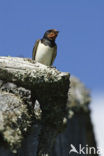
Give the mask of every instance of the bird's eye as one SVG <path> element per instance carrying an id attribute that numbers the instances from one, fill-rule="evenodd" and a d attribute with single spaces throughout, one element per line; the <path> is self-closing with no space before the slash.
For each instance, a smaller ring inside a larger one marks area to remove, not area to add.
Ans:
<path id="1" fill-rule="evenodd" d="M 53 31 L 51 29 L 47 31 L 50 33 Z"/>

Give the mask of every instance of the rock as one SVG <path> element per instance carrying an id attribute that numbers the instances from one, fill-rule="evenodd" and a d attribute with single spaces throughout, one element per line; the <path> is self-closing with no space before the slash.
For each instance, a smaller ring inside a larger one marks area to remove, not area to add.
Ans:
<path id="1" fill-rule="evenodd" d="M 90 110 L 89 106 L 91 99 L 89 90 L 85 87 L 83 83 L 78 80 L 79 79 L 75 77 L 71 77 L 70 81 L 71 81 L 70 89 L 69 90 L 68 95 L 67 108 L 68 112 L 67 121 L 67 127 L 64 132 L 63 132 L 57 136 L 56 143 L 54 146 L 53 150 L 52 155 L 57 156 L 69 156 L 69 153 L 72 148 L 70 147 L 74 146 L 77 150 L 79 153 L 79 147 L 81 143 L 81 146 L 86 148 L 86 146 L 89 147 L 95 147 L 95 149 L 97 149 L 96 145 L 95 134 L 94 136 L 93 125 L 90 116 Z M 80 156 L 89 155 L 94 156 L 93 151 L 92 154 L 87 154 L 85 151 L 87 149 L 84 149 L 84 150 L 85 154 L 81 153 Z M 74 152 L 70 153 L 70 156 L 74 156 L 78 155 Z M 98 156 L 96 153 L 95 155 Z"/>
<path id="2" fill-rule="evenodd" d="M 56 69 L 52 67 L 48 67 L 44 65 L 37 63 L 30 59 L 22 58 L 4 57 L 0 57 L 0 123 L 1 121 L 0 129 L 0 141 L 2 138 L 2 144 L 0 147 L 0 152 L 1 156 L 15 155 L 11 153 L 17 153 L 18 155 L 25 156 L 35 155 L 42 156 L 50 155 L 54 144 L 56 139 L 56 136 L 65 129 L 65 125 L 64 121 L 67 115 L 67 95 L 69 87 L 69 74 L 61 72 Z M 41 105 L 38 108 L 37 104 Z"/>
<path id="3" fill-rule="evenodd" d="M 78 80 L 77 78 L 73 77 L 69 80 L 69 74 L 58 71 L 55 67 L 48 67 L 44 65 L 37 63 L 30 59 L 22 58 L 4 57 L 0 57 L 0 156 L 64 156 L 69 156 L 69 155 L 70 149 L 74 146 L 78 151 L 80 143 L 84 147 L 96 147 L 96 142 L 93 130 L 92 122 L 90 116 L 90 110 L 89 106 L 91 99 L 89 90 L 85 87 L 83 83 Z M 71 152 L 70 156 L 76 156 L 76 153 Z M 82 153 L 81 156 L 86 155 Z"/>

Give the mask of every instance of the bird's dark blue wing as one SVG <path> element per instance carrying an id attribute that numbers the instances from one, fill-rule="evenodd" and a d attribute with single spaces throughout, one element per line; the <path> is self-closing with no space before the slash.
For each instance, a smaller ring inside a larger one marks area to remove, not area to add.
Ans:
<path id="1" fill-rule="evenodd" d="M 53 48 L 55 48 L 53 54 L 51 62 L 50 66 L 51 65 L 52 65 L 56 57 L 57 53 L 57 45 Z"/>
<path id="2" fill-rule="evenodd" d="M 35 60 L 36 53 L 38 45 L 40 41 L 41 40 L 37 40 L 34 45 L 32 53 L 32 59 Z"/>

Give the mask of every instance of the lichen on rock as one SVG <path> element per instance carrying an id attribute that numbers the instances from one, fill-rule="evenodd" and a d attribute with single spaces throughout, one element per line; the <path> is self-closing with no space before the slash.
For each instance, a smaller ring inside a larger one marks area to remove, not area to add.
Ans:
<path id="1" fill-rule="evenodd" d="M 12 151 L 16 151 L 21 145 L 24 139 L 24 135 L 28 134 L 30 132 L 29 128 L 31 129 L 34 124 L 35 130 L 38 126 L 38 132 L 34 139 L 36 140 L 38 137 L 37 153 L 38 156 L 42 156 L 45 153 L 50 155 L 55 141 L 56 136 L 65 128 L 65 118 L 67 115 L 67 95 L 69 87 L 69 73 L 60 72 L 55 68 L 46 66 L 35 62 L 30 59 L 21 58 L 5 57 L 0 57 L 0 80 L 1 78 L 0 85 L 0 118 L 1 122 L 0 133 L 2 137 L 8 144 L 12 150 Z M 39 109 L 37 109 L 34 105 L 37 99 L 38 103 L 39 101 L 41 112 L 41 116 L 37 117 Z M 26 153 L 26 148 L 25 151 Z"/>
<path id="2" fill-rule="evenodd" d="M 23 137 L 23 133 L 24 135 L 25 133 L 31 125 L 32 123 L 31 116 L 32 118 L 30 111 L 29 113 L 28 107 L 31 107 L 32 110 L 31 94 L 29 90 L 24 89 L 20 87 L 17 87 L 15 84 L 11 83 L 6 83 L 2 81 L 1 80 L 2 84 L 0 90 L 0 127 L 0 132 L 5 141 L 7 142 L 13 152 L 16 152 L 17 149 L 20 148 Z M 30 104 L 31 102 L 31 106 Z"/>

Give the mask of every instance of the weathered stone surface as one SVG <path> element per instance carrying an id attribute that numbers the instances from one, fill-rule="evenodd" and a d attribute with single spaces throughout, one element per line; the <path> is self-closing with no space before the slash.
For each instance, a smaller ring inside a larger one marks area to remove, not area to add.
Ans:
<path id="1" fill-rule="evenodd" d="M 59 84 L 64 82 L 64 80 L 68 80 L 69 78 L 69 74 L 67 73 L 63 73 L 59 71 L 54 68 L 51 68 L 47 66 L 37 63 L 34 61 L 30 59 L 22 58 L 4 57 L 0 57 L 0 79 L 7 81 L 13 82 L 17 84 L 32 90 L 33 89 L 38 86 L 38 88 L 44 88 L 43 85 L 43 83 L 46 87 L 46 85 L 50 85 L 56 82 L 55 86 L 57 83 Z"/>
<path id="2" fill-rule="evenodd" d="M 63 73 L 52 67 L 51 68 L 35 62 L 30 59 L 18 58 L 4 57 L 0 57 L 0 156 L 63 156 L 69 156 L 70 144 L 72 144 L 78 149 L 80 143 L 83 146 L 92 146 L 96 147 L 96 144 L 93 129 L 92 123 L 90 117 L 90 111 L 89 106 L 90 100 L 90 93 L 83 84 L 76 77 L 71 77 L 71 86 L 69 80 L 69 73 Z M 70 156 L 76 156 L 76 153 L 70 153 Z M 67 122 L 66 130 L 65 128 Z M 81 154 L 82 156 L 86 154 Z M 13 153 L 18 152 L 15 154 Z"/>
<path id="3" fill-rule="evenodd" d="M 81 109 L 81 108 L 86 111 L 88 110 L 88 105 L 90 104 L 91 100 L 90 96 L 90 92 L 85 86 L 79 79 L 73 76 L 70 78 L 71 83 L 70 85 L 70 89 L 68 93 L 68 105 L 70 108 L 74 108 L 74 106 L 76 110 L 76 108 L 79 109 L 77 108 Z"/>
<path id="4" fill-rule="evenodd" d="M 59 71 L 52 67 L 51 68 L 41 64 L 35 62 L 29 59 L 19 58 L 4 57 L 0 57 L 0 114 L 0 118 L 1 122 L 0 131 L 1 137 L 11 148 L 13 153 L 17 151 L 19 155 L 24 156 L 31 156 L 34 152 L 34 155 L 43 156 L 50 155 L 51 153 L 54 142 L 57 134 L 64 130 L 65 125 L 64 121 L 67 114 L 67 94 L 69 87 L 69 73 L 63 73 Z M 1 151 L 8 153 L 8 147 L 6 151 L 5 146 L 4 146 L 0 149 L 0 153 L 2 153 Z M 39 102 L 40 108 L 36 106 L 35 100 Z M 33 134 L 34 139 L 28 136 Z M 18 150 L 21 144 L 22 142 L 22 147 Z M 35 103 L 35 112 L 33 108 Z M 34 147 L 34 150 L 31 150 L 31 147 Z M 25 140 L 24 136 L 27 136 Z M 29 142 L 27 141 L 32 140 Z M 33 153 L 30 152 L 33 151 Z"/>
<path id="5" fill-rule="evenodd" d="M 86 145 L 89 147 L 95 147 L 97 150 L 96 145 L 96 143 L 94 134 L 92 122 L 90 116 L 90 111 L 89 106 L 91 99 L 89 90 L 85 87 L 83 83 L 80 82 L 77 78 L 73 77 L 72 76 L 70 80 L 71 82 L 71 88 L 69 89 L 68 96 L 67 106 L 68 112 L 67 121 L 68 119 L 67 125 L 67 129 L 66 127 L 65 131 L 58 135 L 57 140 L 56 138 L 56 143 L 54 146 L 53 150 L 52 155 L 57 156 L 68 156 L 71 149 L 71 145 L 73 145 L 79 152 L 79 145 L 81 144 L 82 147 L 86 147 Z M 85 154 L 82 153 L 79 155 L 83 156 L 85 155 L 90 156 L 88 155 L 92 156 L 94 155 L 92 151 L 92 154 L 86 154 L 85 150 L 84 149 Z M 73 152 L 71 154 L 70 152 L 70 156 L 76 156 L 77 154 Z M 96 154 L 95 154 L 96 156 L 98 155 Z"/>
<path id="6" fill-rule="evenodd" d="M 16 149 L 20 148 L 23 137 L 23 134 L 25 134 L 31 125 L 32 123 L 32 114 L 33 114 L 32 110 L 33 108 L 31 100 L 31 91 L 25 89 L 21 87 L 16 87 L 18 86 L 12 83 L 4 83 L 2 80 L 2 84 L 0 90 L 0 133 L 2 134 L 2 138 L 7 142 L 13 152 L 16 152 Z"/>

